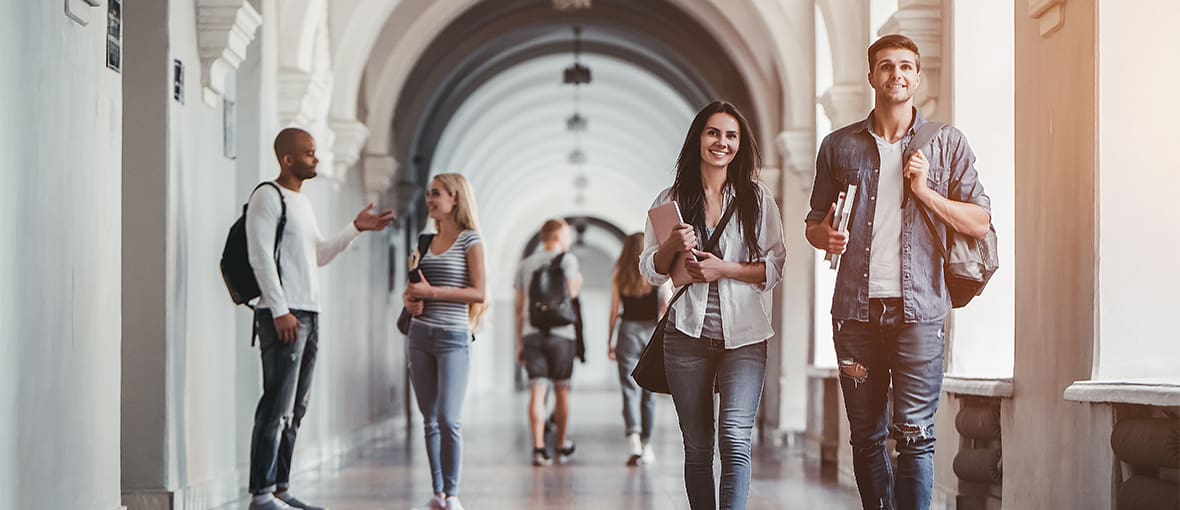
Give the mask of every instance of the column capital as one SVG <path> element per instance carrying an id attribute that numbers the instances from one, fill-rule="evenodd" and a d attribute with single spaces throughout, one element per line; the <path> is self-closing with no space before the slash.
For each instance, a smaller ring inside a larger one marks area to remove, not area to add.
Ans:
<path id="1" fill-rule="evenodd" d="M 847 82 L 835 84 L 821 95 L 819 101 L 834 128 L 839 128 L 862 119 L 867 115 L 870 109 L 869 90 L 867 83 L 861 82 Z"/>
<path id="2" fill-rule="evenodd" d="M 203 99 L 208 106 L 217 106 L 217 98 L 225 92 L 226 81 L 231 74 L 235 73 L 246 57 L 248 48 L 263 20 L 262 15 L 246 0 L 197 0 L 197 34 L 200 58 L 202 63 Z"/>
<path id="3" fill-rule="evenodd" d="M 795 175 L 801 184 L 801 189 L 805 190 L 810 188 L 812 174 L 814 170 L 815 151 L 814 132 L 809 129 L 791 129 L 779 133 L 775 139 L 775 146 L 782 158 L 784 170 Z"/>
<path id="4" fill-rule="evenodd" d="M 363 177 L 364 191 L 369 195 L 379 195 L 390 189 L 400 165 L 394 157 L 388 155 L 372 154 L 365 154 L 363 162 Z"/>
<path id="5" fill-rule="evenodd" d="M 355 119 L 334 117 L 329 120 L 329 127 L 336 135 L 333 152 L 335 157 L 334 163 L 336 176 L 342 181 L 346 179 L 349 170 L 357 164 L 360 159 L 361 153 L 370 131 L 365 124 Z"/>

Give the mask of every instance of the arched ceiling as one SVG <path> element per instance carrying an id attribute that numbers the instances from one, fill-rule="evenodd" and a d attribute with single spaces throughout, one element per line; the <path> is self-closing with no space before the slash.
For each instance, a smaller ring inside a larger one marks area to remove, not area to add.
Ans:
<path id="1" fill-rule="evenodd" d="M 675 160 L 695 107 L 661 78 L 631 63 L 612 57 L 591 54 L 582 59 L 595 75 L 592 84 L 577 86 L 578 110 L 588 121 L 588 129 L 577 133 L 566 130 L 566 118 L 574 112 L 575 86 L 560 83 L 562 69 L 572 61 L 569 55 L 547 55 L 524 62 L 502 72 L 471 93 L 457 109 L 438 141 L 430 173 L 459 172 L 470 180 L 482 216 L 496 218 L 483 224 L 485 238 L 498 240 L 487 255 L 491 264 L 510 260 L 547 217 L 595 216 L 627 232 L 642 230 L 646 209 L 655 195 L 671 182 Z M 577 146 L 589 158 L 583 165 L 572 164 L 567 156 Z M 574 186 L 581 179 L 583 188 Z"/>
<path id="2" fill-rule="evenodd" d="M 475 89 L 505 70 L 546 55 L 570 55 L 572 51 L 572 25 L 583 26 L 584 54 L 613 56 L 659 76 L 691 104 L 699 107 L 712 98 L 723 97 L 735 102 L 759 125 L 745 78 L 727 52 L 695 19 L 663 0 L 639 2 L 600 0 L 592 8 L 572 13 L 554 10 L 548 2 L 512 0 L 477 4 L 459 16 L 433 39 L 405 80 L 409 84 L 397 99 L 391 137 L 394 156 L 423 178 L 430 168 L 438 141 L 456 111 Z M 560 80 L 560 69 L 552 79 Z"/>
<path id="3" fill-rule="evenodd" d="M 770 143 L 798 111 L 810 117 L 815 94 L 810 84 L 793 92 L 784 64 L 814 45 L 808 29 L 804 44 L 792 44 L 796 19 L 786 17 L 790 5 L 804 0 L 754 0 L 737 3 L 714 3 L 691 0 L 595 0 L 589 10 L 557 11 L 549 0 L 334 0 L 332 4 L 336 81 L 332 110 L 336 119 L 356 118 L 369 128 L 367 154 L 392 156 L 399 166 L 398 180 L 424 183 L 433 172 L 457 171 L 471 179 L 483 217 L 485 236 L 500 246 L 489 255 L 491 264 L 519 248 L 546 217 L 580 215 L 597 217 L 630 231 L 642 229 L 646 209 L 656 193 L 671 182 L 674 160 L 693 113 L 711 99 L 724 98 L 737 104 L 751 120 L 768 163 L 776 160 Z M 573 111 L 573 87 L 561 84 L 562 69 L 572 63 L 573 25 L 581 26 L 582 62 L 593 70 L 593 83 L 580 87 L 580 112 L 589 119 L 589 128 L 577 141 L 590 160 L 579 167 L 567 159 L 576 137 L 565 130 L 565 120 Z M 814 7 L 808 3 L 803 20 L 810 24 Z M 573 187 L 582 177 L 586 182 L 582 190 Z"/>

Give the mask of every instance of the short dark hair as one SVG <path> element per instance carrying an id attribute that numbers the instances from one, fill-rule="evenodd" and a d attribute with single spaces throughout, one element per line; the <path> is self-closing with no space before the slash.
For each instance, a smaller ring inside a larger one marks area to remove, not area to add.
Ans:
<path id="1" fill-rule="evenodd" d="M 295 143 L 297 139 L 303 136 L 313 136 L 305 130 L 294 127 L 289 127 L 281 130 L 276 137 L 274 141 L 274 150 L 276 158 L 281 159 L 284 155 L 293 154 L 296 150 Z"/>
<path id="2" fill-rule="evenodd" d="M 900 34 L 890 34 L 881 37 L 869 46 L 867 53 L 867 58 L 870 71 L 875 67 L 876 55 L 879 51 L 886 49 L 901 49 L 908 50 L 914 53 L 916 58 L 915 64 L 918 71 L 920 71 L 920 53 L 917 44 L 910 38 Z"/>

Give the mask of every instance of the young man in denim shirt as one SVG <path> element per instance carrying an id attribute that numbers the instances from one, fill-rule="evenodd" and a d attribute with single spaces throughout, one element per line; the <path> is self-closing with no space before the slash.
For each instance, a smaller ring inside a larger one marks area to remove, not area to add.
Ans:
<path id="1" fill-rule="evenodd" d="M 820 145 L 806 231 L 807 240 L 816 248 L 841 255 L 831 311 L 842 388 L 851 431 L 855 476 L 864 509 L 929 509 L 934 475 L 934 419 L 940 396 L 944 358 L 943 323 L 951 305 L 937 243 L 917 208 L 923 205 L 943 240 L 949 227 L 959 234 L 982 238 L 990 229 L 990 203 L 974 167 L 975 157 L 962 133 L 950 126 L 942 130 L 929 145 L 904 162 L 902 154 L 918 128 L 925 123 L 913 105 L 913 96 L 921 81 L 919 50 L 913 41 L 901 35 L 887 35 L 868 48 L 868 80 L 875 93 L 875 108 L 864 120 L 830 133 Z M 857 186 L 849 229 L 842 233 L 831 227 L 835 198 L 850 184 Z M 896 481 L 885 445 L 889 434 L 896 440 L 898 454 Z"/>

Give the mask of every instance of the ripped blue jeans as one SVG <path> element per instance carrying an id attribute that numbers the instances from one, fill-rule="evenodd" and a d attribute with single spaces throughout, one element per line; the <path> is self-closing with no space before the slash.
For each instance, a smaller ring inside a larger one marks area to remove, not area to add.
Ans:
<path id="1" fill-rule="evenodd" d="M 869 321 L 833 320 L 835 348 L 839 364 L 840 381 L 850 428 L 854 472 L 863 507 L 869 509 L 929 510 L 931 504 L 934 469 L 934 420 L 939 400 L 943 375 L 944 347 L 943 321 L 912 323 L 904 323 L 902 299 L 870 299 Z M 895 438 L 898 455 L 896 481 L 886 446 L 888 436 Z"/>

